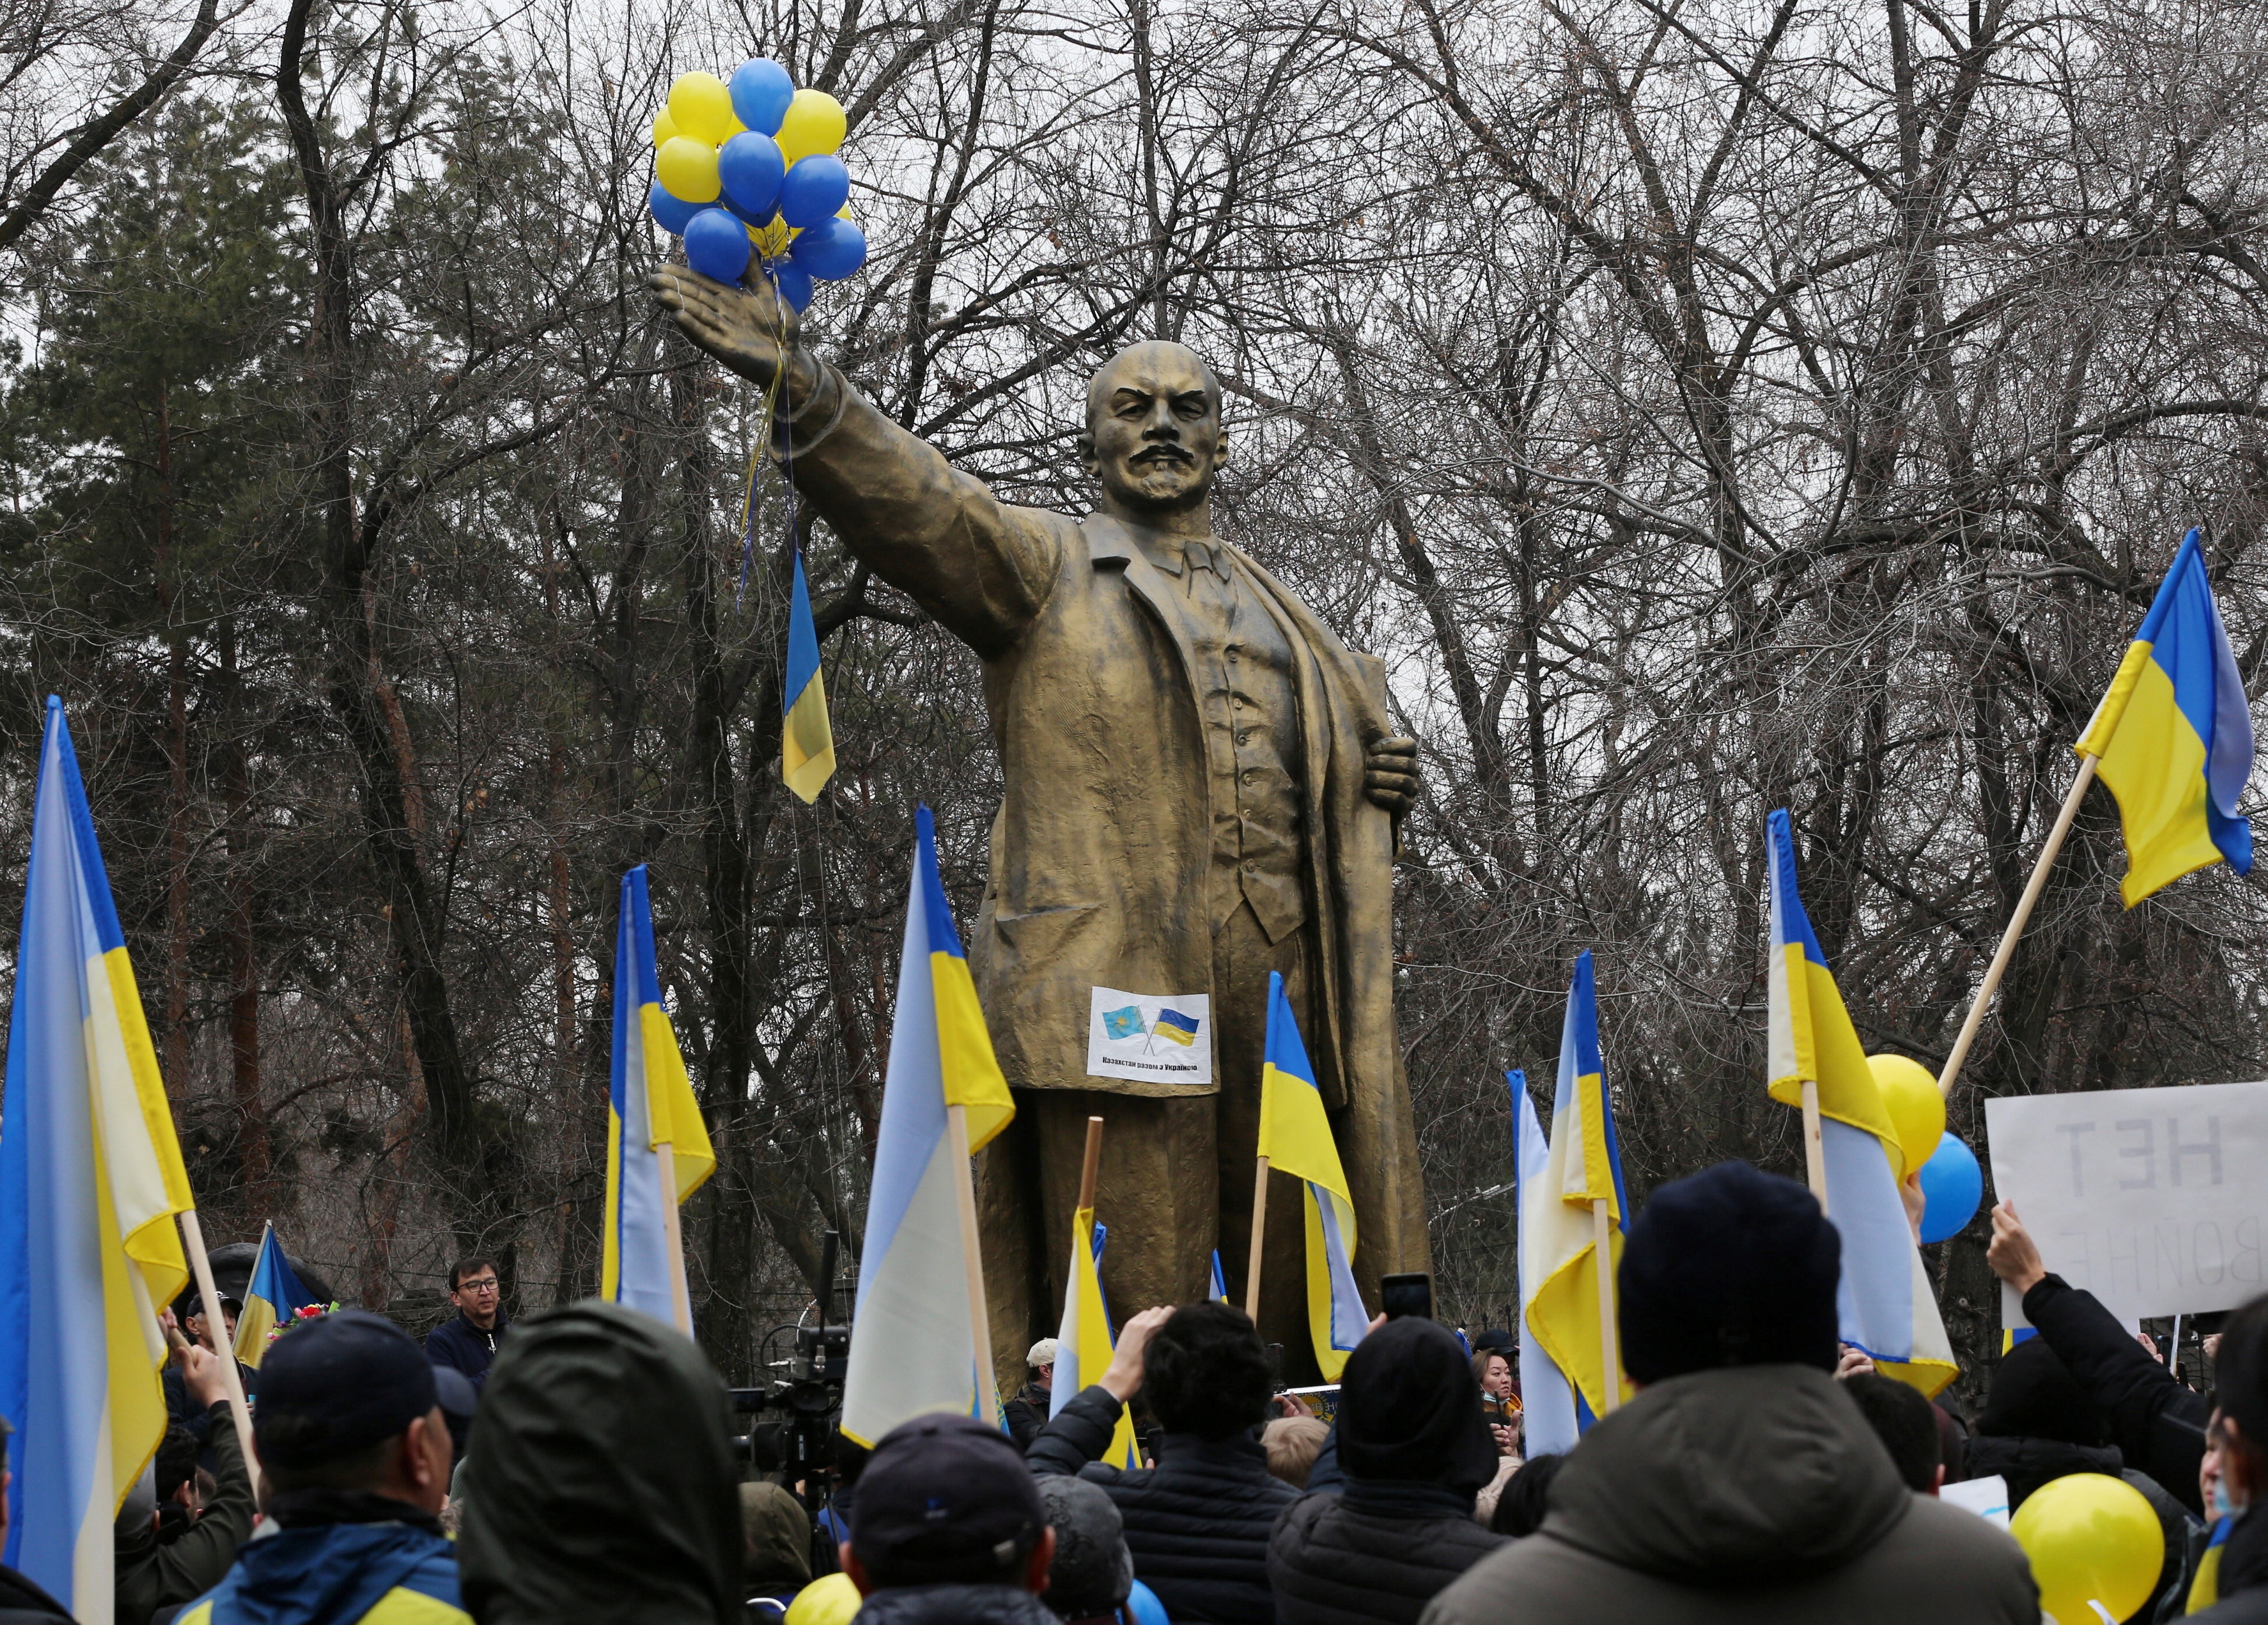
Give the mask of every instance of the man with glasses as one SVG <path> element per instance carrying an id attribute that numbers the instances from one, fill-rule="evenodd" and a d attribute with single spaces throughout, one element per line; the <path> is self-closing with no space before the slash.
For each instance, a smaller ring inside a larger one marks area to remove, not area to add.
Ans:
<path id="1" fill-rule="evenodd" d="M 499 1277 L 493 1260 L 476 1256 L 456 1262 L 450 1273 L 449 1298 L 459 1312 L 457 1317 L 435 1328 L 425 1339 L 424 1350 L 431 1363 L 462 1372 L 476 1391 L 482 1387 L 508 1323 L 502 1313 Z"/>

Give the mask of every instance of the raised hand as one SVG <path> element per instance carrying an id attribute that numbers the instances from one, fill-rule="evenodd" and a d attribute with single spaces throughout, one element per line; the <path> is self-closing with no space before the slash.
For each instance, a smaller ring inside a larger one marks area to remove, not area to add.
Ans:
<path id="1" fill-rule="evenodd" d="M 1397 816 L 1406 812 L 1416 797 L 1419 786 L 1416 740 L 1409 738 L 1384 737 L 1372 742 L 1366 754 L 1366 791 L 1373 804 Z"/>
<path id="2" fill-rule="evenodd" d="M 665 266 L 649 274 L 649 286 L 657 303 L 668 311 L 688 341 L 739 376 L 768 388 L 786 357 L 796 354 L 800 320 L 764 278 L 757 277 L 754 288 L 727 286 L 681 266 Z"/>

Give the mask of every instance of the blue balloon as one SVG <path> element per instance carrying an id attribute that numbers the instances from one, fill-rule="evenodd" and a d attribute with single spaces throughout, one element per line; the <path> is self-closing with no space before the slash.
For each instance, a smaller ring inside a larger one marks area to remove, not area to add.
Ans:
<path id="1" fill-rule="evenodd" d="M 1166 1610 L 1155 1593 L 1142 1582 L 1136 1580 L 1132 1584 L 1125 1607 L 1137 1625 L 1168 1625 L 1168 1617 Z"/>
<path id="2" fill-rule="evenodd" d="M 787 168 L 777 143 L 769 136 L 750 131 L 733 136 L 718 151 L 718 172 L 724 198 L 734 212 L 760 224 L 773 212 Z"/>
<path id="3" fill-rule="evenodd" d="M 779 295 L 793 311 L 800 313 L 808 306 L 815 291 L 812 277 L 792 262 L 783 261 L 768 268 Z"/>
<path id="4" fill-rule="evenodd" d="M 743 224 L 725 210 L 707 207 L 696 215 L 684 232 L 685 248 L 688 263 L 694 270 L 714 280 L 730 283 L 739 282 L 747 267 L 753 248 Z"/>
<path id="5" fill-rule="evenodd" d="M 1918 1176 L 1926 1200 L 1919 1232 L 1922 1242 L 1933 1243 L 1948 1239 L 1965 1227 L 1974 1217 L 1984 1194 L 1982 1171 L 1973 1151 L 1949 1131 L 1941 1137 L 1937 1150 L 1924 1165 Z"/>
<path id="6" fill-rule="evenodd" d="M 855 273 L 865 262 L 867 246 L 862 230 L 851 222 L 831 216 L 802 232 L 789 250 L 789 261 L 815 279 L 839 281 Z"/>
<path id="7" fill-rule="evenodd" d="M 794 93 L 793 81 L 784 68 L 770 59 L 756 58 L 744 62 L 733 74 L 728 86 L 734 114 L 748 130 L 769 136 L 777 134 Z"/>
<path id="8" fill-rule="evenodd" d="M 850 187 L 849 172 L 840 158 L 830 155 L 814 155 L 804 157 L 788 169 L 777 194 L 779 213 L 791 227 L 806 230 L 836 215 L 847 202 Z"/>
<path id="9" fill-rule="evenodd" d="M 649 197 L 650 210 L 656 222 L 673 235 L 682 235 L 692 217 L 702 210 L 704 205 L 683 201 L 674 196 L 657 180 L 652 184 Z"/>

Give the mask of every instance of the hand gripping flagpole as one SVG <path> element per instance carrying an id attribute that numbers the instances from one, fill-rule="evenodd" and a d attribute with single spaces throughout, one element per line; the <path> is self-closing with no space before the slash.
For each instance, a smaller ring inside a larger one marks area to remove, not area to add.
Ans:
<path id="1" fill-rule="evenodd" d="M 225 1343 L 225 1324 L 198 1216 L 195 1209 L 181 1210 L 176 1216 L 183 1237 L 185 1252 L 197 1284 L 206 1327 L 205 1342 L 220 1363 L 224 1386 L 249 1480 L 256 1496 L 261 1478 L 254 1447 L 251 1417 L 232 1343 Z"/>
<path id="2" fill-rule="evenodd" d="M 2100 758 L 2092 753 L 2082 753 L 2080 766 L 2043 848 L 2026 887 L 2003 935 L 1938 1080 L 1941 1094 L 1949 1096 L 2005 972 L 2095 772 Z"/>

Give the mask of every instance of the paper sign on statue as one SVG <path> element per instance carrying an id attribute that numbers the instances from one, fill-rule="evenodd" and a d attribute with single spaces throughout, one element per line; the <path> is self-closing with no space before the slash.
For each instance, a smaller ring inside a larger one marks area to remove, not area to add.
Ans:
<path id="1" fill-rule="evenodd" d="M 1212 1041 L 1209 995 L 1145 995 L 1096 986 L 1092 990 L 1087 1071 L 1090 1076 L 1187 1086 L 1210 1086 L 1212 1080 Z"/>
<path id="2" fill-rule="evenodd" d="M 1985 1103 L 1990 1158 L 1998 1199 L 2014 1202 L 2050 1271 L 2093 1293 L 2113 1313 L 2125 1320 L 2232 1309 L 2268 1287 L 2268 1081 L 1995 1099 Z M 2004 1326 L 2026 1325 L 2013 1292 L 2004 1290 Z"/>

